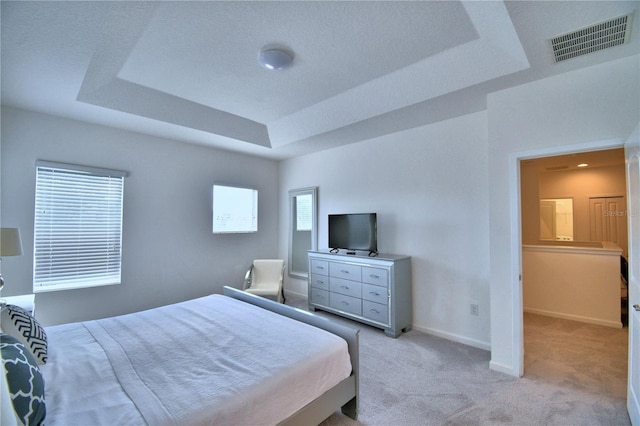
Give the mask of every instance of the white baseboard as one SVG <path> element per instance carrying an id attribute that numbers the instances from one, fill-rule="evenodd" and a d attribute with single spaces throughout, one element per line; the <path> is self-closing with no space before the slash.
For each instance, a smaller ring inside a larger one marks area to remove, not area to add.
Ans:
<path id="1" fill-rule="evenodd" d="M 491 351 L 491 343 L 479 341 L 455 334 L 429 328 L 414 325 L 413 328 L 419 331 L 463 344 L 484 350 Z M 519 372 L 514 371 L 513 366 L 510 366 L 498 363 L 492 360 L 489 365 L 489 369 L 496 371 L 515 377 L 519 377 Z"/>
<path id="2" fill-rule="evenodd" d="M 460 343 L 480 349 L 490 351 L 491 347 L 490 343 L 468 338 L 468 337 L 463 336 L 452 333 L 442 331 L 431 328 L 419 326 L 414 324 L 413 329 L 421 332 L 439 337 Z"/>
<path id="3" fill-rule="evenodd" d="M 284 289 L 285 293 L 285 295 L 294 295 L 305 299 L 308 297 L 307 293 L 301 293 L 288 289 Z"/>
<path id="4" fill-rule="evenodd" d="M 516 373 L 512 367 L 492 361 L 490 361 L 490 369 L 496 371 L 512 376 L 517 377 L 519 377 L 519 373 Z"/>
<path id="5" fill-rule="evenodd" d="M 632 425 L 640 425 L 640 400 L 632 387 L 628 385 L 628 391 L 627 408 Z"/>
<path id="6" fill-rule="evenodd" d="M 591 324 L 604 326 L 614 328 L 622 328 L 623 326 L 621 321 L 613 321 L 596 318 L 587 317 L 569 314 L 564 313 L 524 307 L 523 310 L 526 313 L 531 313 L 546 316 L 582 322 Z"/>
<path id="7" fill-rule="evenodd" d="M 480 349 L 490 351 L 491 347 L 490 343 L 480 341 L 463 336 L 431 328 L 419 326 L 413 323 L 412 328 L 423 333 L 432 335 L 463 344 Z M 304 298 L 307 298 L 307 294 L 303 294 L 293 291 L 286 291 L 286 295 L 290 294 Z"/>

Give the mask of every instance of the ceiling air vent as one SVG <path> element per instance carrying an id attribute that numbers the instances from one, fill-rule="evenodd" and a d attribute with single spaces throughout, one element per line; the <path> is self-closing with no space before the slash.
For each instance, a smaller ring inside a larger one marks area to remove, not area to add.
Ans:
<path id="1" fill-rule="evenodd" d="M 568 33 L 554 37 L 550 40 L 556 63 L 565 60 L 623 44 L 628 40 L 631 27 L 632 13 L 596 24 Z"/>

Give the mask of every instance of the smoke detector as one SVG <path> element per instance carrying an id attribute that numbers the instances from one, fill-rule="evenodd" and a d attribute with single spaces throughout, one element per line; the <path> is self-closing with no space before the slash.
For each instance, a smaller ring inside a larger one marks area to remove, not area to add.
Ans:
<path id="1" fill-rule="evenodd" d="M 556 63 L 569 59 L 612 47 L 624 44 L 629 39 L 633 14 L 628 14 L 605 21 L 571 32 L 553 37 L 550 41 Z"/>

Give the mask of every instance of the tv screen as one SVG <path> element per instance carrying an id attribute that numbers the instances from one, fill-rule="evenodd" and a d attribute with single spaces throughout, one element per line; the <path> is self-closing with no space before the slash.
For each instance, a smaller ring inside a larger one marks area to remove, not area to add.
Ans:
<path id="1" fill-rule="evenodd" d="M 372 252 L 377 252 L 377 218 L 376 213 L 363 213 L 361 214 L 333 214 L 328 216 L 329 242 L 330 249 L 360 250 Z"/>

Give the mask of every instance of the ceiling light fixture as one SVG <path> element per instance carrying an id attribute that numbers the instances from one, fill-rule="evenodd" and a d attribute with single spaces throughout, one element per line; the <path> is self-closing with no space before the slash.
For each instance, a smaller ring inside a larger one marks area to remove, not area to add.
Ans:
<path id="1" fill-rule="evenodd" d="M 580 163 L 582 164 L 578 164 L 577 167 L 583 168 L 584 167 L 588 167 L 589 164 L 585 163 Z"/>
<path id="2" fill-rule="evenodd" d="M 276 48 L 271 48 L 269 49 L 265 49 L 260 52 L 259 58 L 259 62 L 261 66 L 267 69 L 272 70 L 281 70 L 290 67 L 293 62 L 293 54 L 286 51 L 282 49 Z"/>

